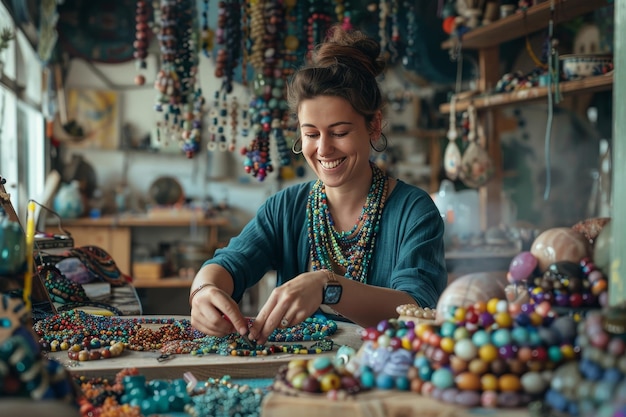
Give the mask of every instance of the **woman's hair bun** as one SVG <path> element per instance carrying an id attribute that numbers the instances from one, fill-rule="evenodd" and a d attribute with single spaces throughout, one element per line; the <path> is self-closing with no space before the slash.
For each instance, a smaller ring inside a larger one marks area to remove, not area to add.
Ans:
<path id="1" fill-rule="evenodd" d="M 381 50 L 379 43 L 362 32 L 354 30 L 350 31 L 343 29 L 340 25 L 336 24 L 330 28 L 327 39 L 316 47 L 312 56 L 313 66 L 317 66 L 324 67 L 338 64 L 342 64 L 359 71 L 365 70 L 375 77 L 381 74 L 384 70 L 386 65 L 384 59 L 380 54 Z"/>

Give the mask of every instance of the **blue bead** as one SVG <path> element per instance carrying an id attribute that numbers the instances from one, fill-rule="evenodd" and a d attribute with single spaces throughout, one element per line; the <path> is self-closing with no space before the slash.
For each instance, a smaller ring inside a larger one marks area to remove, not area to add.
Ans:
<path id="1" fill-rule="evenodd" d="M 380 389 L 393 389 L 395 386 L 395 381 L 393 376 L 387 374 L 381 373 L 376 376 L 376 387 Z"/>
<path id="2" fill-rule="evenodd" d="M 401 377 L 397 377 L 395 381 L 395 385 L 398 390 L 408 391 L 410 388 L 411 383 L 409 379 L 407 377 L 403 376 Z"/>
<path id="3" fill-rule="evenodd" d="M 375 387 L 376 381 L 374 374 L 371 370 L 364 370 L 366 371 L 362 371 L 360 378 L 361 386 L 366 389 L 370 389 Z"/>

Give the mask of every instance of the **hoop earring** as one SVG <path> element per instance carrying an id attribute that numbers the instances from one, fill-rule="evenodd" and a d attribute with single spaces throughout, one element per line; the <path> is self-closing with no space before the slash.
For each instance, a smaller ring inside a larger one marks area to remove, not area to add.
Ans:
<path id="1" fill-rule="evenodd" d="M 382 141 L 382 146 L 376 147 L 373 142 L 371 138 L 370 139 L 370 145 L 373 150 L 377 152 L 382 152 L 386 150 L 388 145 L 388 140 L 385 134 L 381 132 L 379 139 L 379 141 Z"/>
<path id="2" fill-rule="evenodd" d="M 301 137 L 298 137 L 294 142 L 292 146 L 292 152 L 295 154 L 301 154 L 302 152 L 302 142 Z"/>

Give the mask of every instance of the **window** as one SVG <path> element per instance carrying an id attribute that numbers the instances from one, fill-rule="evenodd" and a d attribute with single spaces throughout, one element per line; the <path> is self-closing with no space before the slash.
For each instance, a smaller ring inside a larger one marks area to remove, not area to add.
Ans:
<path id="1" fill-rule="evenodd" d="M 11 29 L 16 36 L 0 54 L 0 175 L 7 180 L 5 188 L 11 195 L 11 201 L 21 221 L 24 222 L 29 198 L 37 199 L 43 194 L 46 172 L 45 122 L 41 109 L 41 92 L 42 68 L 38 56 L 23 34 L 15 26 L 5 7 L 0 3 L 0 29 Z"/>

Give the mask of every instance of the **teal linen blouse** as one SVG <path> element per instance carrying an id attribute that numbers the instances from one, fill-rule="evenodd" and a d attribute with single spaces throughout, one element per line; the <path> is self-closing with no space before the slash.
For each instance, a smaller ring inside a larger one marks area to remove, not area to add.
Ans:
<path id="1" fill-rule="evenodd" d="M 439 297 L 447 284 L 443 238 L 444 224 L 439 212 L 431 198 L 424 190 L 398 180 L 385 205 L 367 278 L 367 284 L 403 291 L 411 295 L 420 306 L 435 308 Z M 216 250 L 213 258 L 204 264 L 219 264 L 229 271 L 234 280 L 233 298 L 238 302 L 246 289 L 252 287 L 270 270 L 275 270 L 277 275 L 277 286 L 310 269 L 309 264 L 310 247 L 308 237 L 306 208 L 308 195 L 313 185 L 312 181 L 290 186 L 269 197 L 258 210 L 255 217 L 245 225 L 240 234 L 232 238 L 227 246 Z"/>

